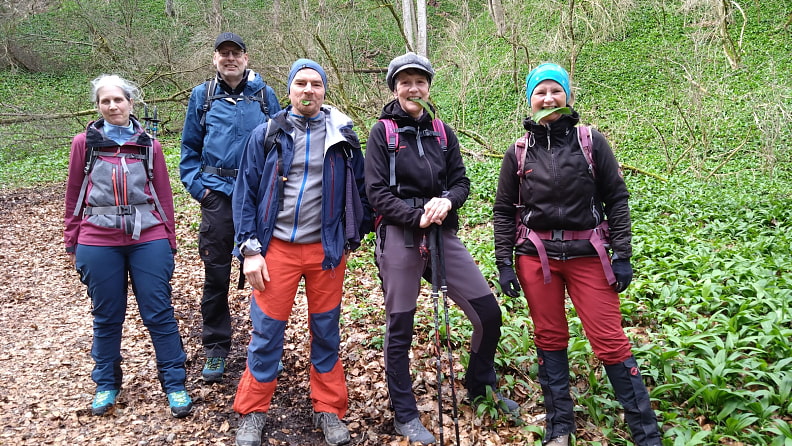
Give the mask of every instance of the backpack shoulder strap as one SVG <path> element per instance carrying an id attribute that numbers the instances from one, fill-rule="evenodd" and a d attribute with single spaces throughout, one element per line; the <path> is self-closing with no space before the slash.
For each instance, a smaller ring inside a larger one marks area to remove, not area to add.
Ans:
<path id="1" fill-rule="evenodd" d="M 389 155 L 389 187 L 396 187 L 395 160 L 395 154 L 398 148 L 399 140 L 399 131 L 395 122 L 393 119 L 380 119 L 379 121 L 383 123 L 385 127 L 385 138 Z M 443 121 L 438 118 L 432 120 L 433 131 L 443 151 L 447 152 L 447 135 Z"/>
<path id="2" fill-rule="evenodd" d="M 518 167 L 516 172 L 522 181 L 524 174 L 523 166 L 524 166 L 526 152 L 527 142 L 529 137 L 529 133 L 527 133 L 515 140 L 515 153 Z"/>
<path id="3" fill-rule="evenodd" d="M 79 216 L 82 210 L 89 179 L 89 175 L 93 167 L 95 161 L 97 157 L 96 154 L 97 149 L 93 147 L 86 147 L 86 154 L 84 170 L 84 176 L 80 191 L 77 199 L 75 209 L 73 215 L 75 216 Z"/>
<path id="4" fill-rule="evenodd" d="M 437 133 L 437 137 L 443 152 L 447 152 L 447 143 L 448 141 L 444 123 L 438 118 L 432 119 L 433 130 Z"/>
<path id="5" fill-rule="evenodd" d="M 270 116 L 270 112 L 266 98 L 266 94 L 267 84 L 262 79 L 263 86 L 257 93 L 254 98 L 260 105 L 262 113 L 265 115 L 265 121 L 269 120 Z"/>
<path id="6" fill-rule="evenodd" d="M 264 148 L 265 158 L 274 147 L 277 152 L 277 163 L 276 165 L 278 178 L 277 182 L 279 206 L 279 211 L 284 210 L 284 189 L 286 178 L 284 175 L 283 158 L 283 149 L 279 137 L 282 132 L 281 130 L 271 131 L 272 127 L 272 123 L 267 125 L 267 127 L 263 150 Z"/>
<path id="7" fill-rule="evenodd" d="M 383 123 L 385 127 L 385 139 L 387 143 L 387 148 L 389 155 L 389 187 L 396 187 L 395 161 L 395 154 L 398 147 L 399 137 L 396 124 L 393 119 L 380 119 L 379 121 Z"/>
<path id="8" fill-rule="evenodd" d="M 212 102 L 215 89 L 216 89 L 217 79 L 216 75 L 209 80 L 204 82 L 205 90 L 205 98 L 204 103 L 201 109 L 202 113 L 200 121 L 201 127 L 205 127 L 205 120 L 206 115 L 211 107 Z"/>
<path id="9" fill-rule="evenodd" d="M 596 178 L 596 164 L 594 163 L 592 150 L 593 143 L 591 129 L 589 126 L 582 125 L 577 127 L 577 135 L 579 144 L 582 152 L 587 162 L 590 175 L 594 178 Z"/>

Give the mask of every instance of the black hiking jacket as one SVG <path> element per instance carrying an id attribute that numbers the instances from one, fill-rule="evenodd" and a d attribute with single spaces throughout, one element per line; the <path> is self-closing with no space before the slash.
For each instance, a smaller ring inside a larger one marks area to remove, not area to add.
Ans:
<path id="1" fill-rule="evenodd" d="M 444 124 L 447 137 L 447 151 L 443 151 L 436 136 L 422 136 L 421 141 L 424 153 L 420 157 L 416 135 L 401 133 L 395 159 L 396 187 L 390 187 L 389 167 L 390 163 L 385 127 L 382 122 L 377 122 L 372 128 L 366 146 L 365 172 L 367 196 L 372 207 L 382 219 L 382 223 L 415 228 L 419 228 L 423 207 L 417 208 L 405 203 L 404 199 L 442 197 L 449 198 L 453 206 L 443 223 L 444 228 L 458 229 L 458 209 L 463 206 L 469 194 L 470 182 L 459 149 L 459 142 L 453 131 L 448 125 Z M 428 113 L 424 113 L 418 120 L 411 117 L 401 108 L 397 100 L 393 100 L 384 106 L 380 119 L 393 119 L 399 128 L 411 126 L 421 130 L 433 131 L 432 121 Z"/>
<path id="2" fill-rule="evenodd" d="M 580 121 L 578 113 L 574 112 L 546 125 L 539 125 L 529 118 L 524 119 L 524 126 L 527 131 L 526 159 L 524 167 L 526 174 L 521 184 L 517 174 L 518 166 L 513 143 L 506 152 L 502 163 L 494 208 L 494 225 L 496 258 L 499 265 L 505 260 L 511 260 L 514 252 L 520 255 L 538 255 L 534 246 L 529 240 L 515 247 L 515 237 L 518 190 L 521 190 L 522 209 L 519 217 L 528 228 L 539 230 L 583 230 L 595 228 L 607 217 L 610 228 L 611 249 L 618 258 L 631 258 L 631 223 L 628 202 L 629 195 L 618 163 L 606 139 L 600 132 L 592 129 L 593 146 L 592 150 L 596 179 L 589 173 L 588 165 L 577 138 L 576 124 Z M 589 240 L 558 241 L 544 240 L 548 257 L 558 259 L 598 255 Z"/>

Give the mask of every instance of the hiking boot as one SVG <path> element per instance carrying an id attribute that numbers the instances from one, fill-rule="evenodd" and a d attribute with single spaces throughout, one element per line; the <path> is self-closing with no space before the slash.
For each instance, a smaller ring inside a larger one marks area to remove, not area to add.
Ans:
<path id="1" fill-rule="evenodd" d="M 225 370 L 225 358 L 221 357 L 208 357 L 203 368 L 202 373 L 203 380 L 208 383 L 221 381 Z"/>
<path id="2" fill-rule="evenodd" d="M 243 416 L 239 424 L 236 435 L 235 442 L 235 446 L 261 446 L 262 436 L 266 418 L 266 413 L 260 412 L 253 412 Z"/>
<path id="3" fill-rule="evenodd" d="M 552 440 L 547 443 L 545 443 L 545 446 L 568 446 L 569 444 L 569 434 L 566 434 L 559 436 L 552 439 Z"/>
<path id="4" fill-rule="evenodd" d="M 500 392 L 496 392 L 495 396 L 497 403 L 498 409 L 506 415 L 515 418 L 520 419 L 520 407 L 518 403 L 504 396 Z"/>
<path id="5" fill-rule="evenodd" d="M 347 427 L 338 417 L 335 413 L 323 412 L 314 412 L 313 419 L 314 427 L 319 428 L 323 431 L 326 443 L 331 446 L 342 445 L 349 443 L 351 438 Z"/>
<path id="6" fill-rule="evenodd" d="M 111 407 L 115 405 L 116 400 L 120 390 L 106 390 L 104 391 L 97 391 L 92 402 L 91 409 L 92 414 L 97 416 L 105 414 Z"/>
<path id="7" fill-rule="evenodd" d="M 174 418 L 182 418 L 187 416 L 190 414 L 192 407 L 192 401 L 185 389 L 178 391 L 167 393 L 171 413 Z"/>
<path id="8" fill-rule="evenodd" d="M 436 443 L 436 439 L 423 425 L 418 417 L 417 417 L 405 423 L 401 423 L 394 419 L 394 425 L 396 432 L 400 435 L 407 437 L 410 442 L 419 442 L 424 445 Z"/>

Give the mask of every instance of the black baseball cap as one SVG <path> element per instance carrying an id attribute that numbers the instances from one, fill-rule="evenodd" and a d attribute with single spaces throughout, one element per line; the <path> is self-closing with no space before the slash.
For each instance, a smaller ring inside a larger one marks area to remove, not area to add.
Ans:
<path id="1" fill-rule="evenodd" d="M 215 42 L 214 49 L 217 50 L 219 46 L 226 42 L 233 42 L 241 48 L 243 52 L 246 52 L 246 46 L 241 37 L 235 33 L 229 32 L 222 32 L 217 38 Z"/>

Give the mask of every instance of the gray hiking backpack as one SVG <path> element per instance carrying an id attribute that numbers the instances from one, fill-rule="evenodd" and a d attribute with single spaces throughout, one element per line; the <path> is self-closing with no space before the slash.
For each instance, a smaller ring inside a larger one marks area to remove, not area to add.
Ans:
<path id="1" fill-rule="evenodd" d="M 87 147 L 83 181 L 73 216 L 79 216 L 81 212 L 89 222 L 101 227 L 117 229 L 124 229 L 126 234 L 131 234 L 133 240 L 138 240 L 142 231 L 167 220 L 153 185 L 153 145 L 141 146 L 138 152 L 125 153 L 120 151 L 120 147 Z M 155 210 L 159 213 L 161 221 L 151 212 Z M 119 159 L 118 163 L 109 162 L 111 158 Z M 145 192 L 148 185 L 150 196 Z M 151 197 L 155 203 L 148 202 Z"/>

